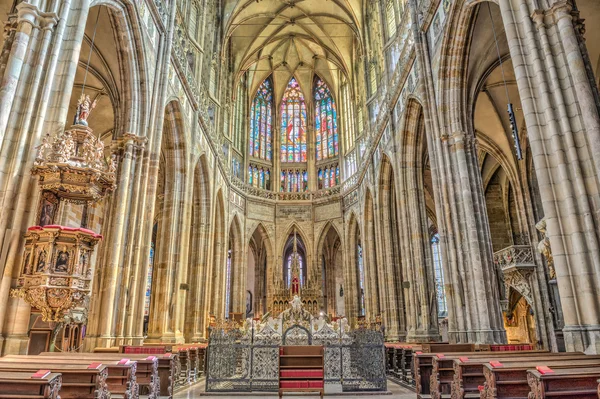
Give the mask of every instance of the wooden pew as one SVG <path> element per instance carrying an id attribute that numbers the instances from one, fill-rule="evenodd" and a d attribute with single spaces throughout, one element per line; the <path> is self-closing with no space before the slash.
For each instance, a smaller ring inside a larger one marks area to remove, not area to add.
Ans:
<path id="1" fill-rule="evenodd" d="M 548 397 L 556 397 L 565 398 L 570 397 L 580 399 L 594 399 L 598 398 L 598 378 L 600 378 L 600 367 L 595 367 L 591 368 L 579 368 L 557 369 L 550 372 L 542 370 L 528 370 L 528 381 L 530 388 L 530 392 L 529 399 L 544 399 Z"/>
<path id="2" fill-rule="evenodd" d="M 597 356 L 589 356 L 583 355 L 580 359 L 574 360 L 546 360 L 516 361 L 499 362 L 501 364 L 485 364 L 483 369 L 486 381 L 481 391 L 481 398 L 492 399 L 496 398 L 527 399 L 530 392 L 530 388 L 527 379 L 527 371 L 535 369 L 538 366 L 546 366 L 553 369 L 582 368 L 596 366 L 600 366 L 600 358 Z"/>
<path id="3" fill-rule="evenodd" d="M 19 372 L 34 373 L 40 370 L 49 370 L 54 373 L 61 373 L 62 381 L 59 393 L 61 399 L 77 398 L 78 399 L 110 399 L 111 395 L 107 388 L 106 381 L 108 374 L 107 366 L 102 364 L 55 364 L 48 362 L 40 362 L 36 364 L 28 363 L 27 364 L 13 360 L 12 362 L 6 361 L 0 362 L 0 372 Z"/>
<path id="4" fill-rule="evenodd" d="M 431 359 L 432 364 L 429 383 L 429 391 L 422 387 L 423 397 L 429 393 L 431 398 L 438 399 L 445 395 L 450 397 L 454 375 L 454 368 L 453 361 L 457 359 L 468 357 L 472 360 L 481 359 L 482 364 L 503 356 L 508 360 L 513 356 L 521 356 L 528 358 L 539 356 L 547 357 L 550 352 L 543 350 L 538 351 L 504 352 L 462 352 L 456 353 L 420 354 L 420 358 L 425 359 Z M 422 365 L 422 369 L 429 368 L 429 361 L 421 360 Z M 489 345 L 484 346 L 489 348 Z M 426 384 L 426 381 L 421 382 Z"/>
<path id="5" fill-rule="evenodd" d="M 415 351 L 413 357 L 413 367 L 414 383 L 418 399 L 425 398 L 430 398 L 430 379 L 433 369 L 433 359 L 439 352 L 448 353 L 473 353 L 475 348 L 474 344 L 445 344 L 441 345 L 431 344 L 421 344 L 422 350 L 420 351 Z"/>
<path id="6" fill-rule="evenodd" d="M 47 358 L 36 355 L 10 355 L 0 359 L 0 368 L 4 362 L 18 362 L 24 365 L 50 363 L 52 367 L 62 365 L 89 365 L 93 363 L 102 364 L 106 366 L 108 374 L 106 380 L 107 390 L 113 395 L 120 395 L 125 399 L 135 399 L 139 398 L 139 391 L 136 376 L 137 363 L 128 359 L 95 361 L 88 359 L 83 360 L 71 359 Z M 55 371 L 51 368 L 49 370 Z"/>
<path id="7" fill-rule="evenodd" d="M 33 377 L 37 373 L 23 372 L 0 372 L 0 398 L 6 399 L 29 398 L 60 399 L 59 392 L 62 381 L 62 377 L 60 373 L 49 373 L 42 377 Z"/>
<path id="8" fill-rule="evenodd" d="M 39 356 L 52 359 L 59 359 L 93 361 L 101 362 L 110 361 L 118 361 L 124 358 L 128 359 L 137 363 L 135 378 L 141 394 L 148 395 L 149 399 L 157 398 L 160 391 L 160 382 L 158 374 L 158 358 L 153 355 L 135 355 L 115 353 L 88 353 L 66 352 L 42 352 Z M 111 371 L 109 367 L 109 379 Z"/>
<path id="9" fill-rule="evenodd" d="M 160 396 L 165 396 L 172 397 L 176 387 L 176 376 L 178 375 L 180 367 L 179 364 L 179 355 L 176 353 L 166 353 L 167 347 L 164 345 L 158 345 L 156 346 L 122 346 L 118 349 L 120 353 L 131 354 L 140 354 L 153 355 L 158 358 L 158 372 L 160 383 Z M 170 345 L 167 349 L 171 350 Z"/>
<path id="10" fill-rule="evenodd" d="M 483 373 L 483 365 L 488 363 L 492 360 L 501 362 L 510 361 L 524 357 L 529 359 L 533 358 L 542 359 L 547 358 L 565 360 L 573 360 L 585 355 L 581 352 L 573 352 L 567 353 L 563 352 L 557 353 L 536 354 L 532 356 L 525 356 L 517 352 L 501 353 L 485 358 L 473 356 L 463 356 L 462 359 L 454 357 L 453 362 L 453 379 L 451 387 L 451 398 L 480 398 L 478 387 L 485 385 L 485 377 Z"/>

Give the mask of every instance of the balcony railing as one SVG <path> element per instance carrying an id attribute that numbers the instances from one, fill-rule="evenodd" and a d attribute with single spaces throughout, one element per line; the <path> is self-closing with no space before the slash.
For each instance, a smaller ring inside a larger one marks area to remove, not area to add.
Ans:
<path id="1" fill-rule="evenodd" d="M 521 270 L 532 269 L 536 267 L 533 251 L 531 245 L 512 245 L 502 249 L 494 253 L 493 257 L 495 265 L 500 268 L 503 272 L 513 270 Z"/>

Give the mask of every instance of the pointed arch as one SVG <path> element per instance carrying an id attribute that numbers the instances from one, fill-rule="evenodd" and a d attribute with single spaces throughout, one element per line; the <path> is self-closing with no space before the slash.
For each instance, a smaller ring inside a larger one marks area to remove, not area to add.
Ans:
<path id="1" fill-rule="evenodd" d="M 378 210 L 377 216 L 381 236 L 377 243 L 379 247 L 378 253 L 381 254 L 382 276 L 382 284 L 380 288 L 385 292 L 383 296 L 385 303 L 381 304 L 384 321 L 388 327 L 386 333 L 388 339 L 395 339 L 404 338 L 406 333 L 406 309 L 402 284 L 404 278 L 403 261 L 400 255 L 400 248 L 401 242 L 399 234 L 399 226 L 397 200 L 396 177 L 392 163 L 389 157 L 385 153 L 381 160 L 378 183 Z"/>
<path id="2" fill-rule="evenodd" d="M 327 314 L 335 316 L 344 315 L 345 308 L 343 302 L 343 298 L 338 296 L 338 287 L 343 287 L 343 256 L 341 236 L 333 223 L 329 222 L 322 228 L 317 245 L 317 273 L 322 281 L 323 299 L 324 308 Z"/>
<path id="3" fill-rule="evenodd" d="M 364 208 L 363 214 L 364 238 L 363 244 L 364 256 L 364 263 L 368 298 L 366 302 L 367 313 L 371 315 L 379 315 L 381 310 L 380 306 L 381 296 L 379 285 L 380 280 L 377 256 L 377 249 L 376 245 L 377 239 L 375 215 L 374 200 L 371 189 L 367 188 L 365 195 Z"/>
<path id="4" fill-rule="evenodd" d="M 210 241 L 209 234 L 210 230 L 211 190 L 206 155 L 202 154 L 199 158 L 194 169 L 193 192 L 193 200 L 191 213 L 190 246 L 188 265 L 188 276 L 190 276 L 190 291 L 188 308 L 190 312 L 186 312 L 185 327 L 186 341 L 192 342 L 204 338 L 204 331 L 205 309 L 202 308 L 207 288 L 205 280 L 208 270 L 208 250 Z"/>
<path id="5" fill-rule="evenodd" d="M 244 249 L 242 243 L 242 229 L 240 220 L 237 214 L 235 214 L 229 227 L 226 262 L 225 267 L 225 304 L 224 308 L 225 312 L 225 318 L 228 318 L 231 313 L 241 313 L 241 297 L 244 292 L 241 288 L 246 284 L 241 284 L 245 279 L 245 273 L 242 269 L 243 253 Z"/>
<path id="6" fill-rule="evenodd" d="M 247 271 L 248 277 L 246 281 L 246 291 L 252 293 L 251 297 L 250 310 L 253 317 L 259 317 L 267 312 L 267 287 L 273 286 L 273 282 L 272 272 L 274 261 L 273 245 L 271 239 L 267 230 L 263 223 L 258 223 L 247 241 L 250 249 L 248 252 Z M 246 317 L 250 316 L 247 311 Z"/>
<path id="7" fill-rule="evenodd" d="M 207 280 L 211 281 L 210 287 L 207 291 L 207 295 L 206 300 L 209 304 L 209 316 L 216 318 L 221 318 L 225 308 L 224 299 L 224 289 L 225 283 L 224 278 L 225 274 L 224 271 L 227 248 L 225 220 L 225 209 L 222 189 L 219 188 L 216 194 L 213 228 L 213 239 L 212 262 L 209 267 L 209 277 Z"/>
<path id="8" fill-rule="evenodd" d="M 182 330 L 184 326 L 180 324 L 179 320 L 185 321 L 177 316 L 177 303 L 171 299 L 178 291 L 178 276 L 187 271 L 188 258 L 185 256 L 187 241 L 180 238 L 184 235 L 185 215 L 185 204 L 187 197 L 187 183 L 189 179 L 186 178 L 188 152 L 186 142 L 185 126 L 180 104 L 177 100 L 171 100 L 165 107 L 162 133 L 161 152 L 164 161 L 159 167 L 163 169 L 158 173 L 164 175 L 163 193 L 157 206 L 160 207 L 156 245 L 156 256 L 154 260 L 154 269 L 151 283 L 152 289 L 148 328 L 148 338 L 160 342 L 164 336 Z"/>

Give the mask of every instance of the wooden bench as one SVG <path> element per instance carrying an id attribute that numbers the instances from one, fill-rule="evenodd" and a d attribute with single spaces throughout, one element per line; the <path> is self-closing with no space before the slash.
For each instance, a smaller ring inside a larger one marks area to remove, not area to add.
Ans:
<path id="1" fill-rule="evenodd" d="M 467 356 L 457 357 L 453 355 L 453 367 L 451 389 L 451 398 L 479 398 L 480 396 L 478 387 L 485 385 L 485 377 L 483 373 L 483 365 L 488 363 L 493 360 L 503 362 L 524 358 L 528 360 L 533 358 L 538 359 L 550 359 L 573 360 L 585 355 L 581 352 L 574 352 L 568 353 L 562 352 L 558 353 L 528 352 L 521 353 L 517 352 L 507 352 L 487 357 Z"/>
<path id="2" fill-rule="evenodd" d="M 550 370 L 529 370 L 527 379 L 530 387 L 530 392 L 529 399 L 542 399 L 552 397 L 558 397 L 563 398 L 570 397 L 580 399 L 598 399 L 598 378 L 600 378 L 600 367 L 594 367 L 592 368 L 574 368 Z"/>
<path id="3" fill-rule="evenodd" d="M 440 345 L 422 344 L 422 351 L 414 351 L 413 358 L 413 367 L 414 383 L 416 390 L 417 398 L 429 398 L 431 393 L 430 390 L 430 379 L 433 369 L 433 358 L 437 356 L 438 353 L 454 353 L 469 354 L 474 352 L 475 346 L 472 344 L 460 344 L 454 345 L 450 344 Z"/>
<path id="4" fill-rule="evenodd" d="M 139 391 L 136 379 L 136 375 L 137 363 L 128 359 L 116 360 L 108 360 L 96 361 L 88 359 L 81 360 L 62 358 L 47 358 L 36 355 L 10 355 L 0 359 L 0 368 L 4 362 L 17 362 L 24 365 L 49 363 L 51 367 L 64 365 L 89 365 L 94 363 L 106 366 L 108 374 L 106 380 L 107 389 L 113 397 L 119 395 L 126 399 L 135 399 L 139 398 Z M 55 369 L 50 368 L 53 372 Z"/>
<path id="5" fill-rule="evenodd" d="M 169 353 L 172 347 L 168 347 L 169 352 L 167 352 L 167 347 L 164 345 L 157 345 L 155 346 L 121 346 L 119 349 L 120 353 L 131 354 L 140 354 L 153 355 L 158 358 L 158 372 L 160 383 L 160 396 L 167 396 L 171 399 L 176 388 L 177 377 L 180 368 L 179 363 L 179 353 Z"/>
<path id="6" fill-rule="evenodd" d="M 429 388 L 422 385 L 420 388 L 422 398 L 430 397 L 437 399 L 443 397 L 439 395 L 446 395 L 450 397 L 453 379 L 454 379 L 454 369 L 453 360 L 468 357 L 474 360 L 477 359 L 482 359 L 482 364 L 501 356 L 509 358 L 513 356 L 548 356 L 550 352 L 544 351 L 524 351 L 520 352 L 474 352 L 440 353 L 435 354 L 427 353 L 418 353 L 419 360 L 420 372 L 423 376 L 429 374 L 429 381 L 421 380 L 421 384 L 428 384 Z"/>
<path id="7" fill-rule="evenodd" d="M 600 359 L 596 356 L 588 356 L 584 355 L 580 358 L 575 360 L 546 360 L 516 361 L 501 362 L 498 364 L 493 363 L 484 364 L 483 369 L 486 381 L 481 390 L 481 398 L 491 399 L 496 398 L 526 399 L 529 397 L 530 389 L 527 379 L 527 371 L 535 369 L 539 366 L 546 366 L 554 369 L 583 368 L 595 366 L 600 366 Z"/>
<path id="8" fill-rule="evenodd" d="M 50 362 L 40 362 L 36 364 L 29 363 L 1 361 L 0 364 L 0 372 L 24 372 L 33 374 L 39 370 L 49 370 L 54 373 L 60 373 L 62 378 L 61 388 L 59 392 L 61 399 L 75 398 L 80 399 L 109 399 L 111 396 L 107 388 L 106 381 L 108 374 L 107 366 L 102 364 L 54 364 Z"/>
<path id="9" fill-rule="evenodd" d="M 44 376 L 34 376 L 38 373 L 22 372 L 0 372 L 0 398 L 29 398 L 60 399 L 59 392 L 62 381 L 62 377 L 60 373 L 48 373 Z"/>
<path id="10" fill-rule="evenodd" d="M 113 353 L 91 353 L 57 352 L 43 352 L 39 355 L 52 359 L 57 359 L 93 361 L 103 362 L 108 361 L 118 361 L 124 358 L 128 359 L 137 363 L 135 378 L 141 394 L 146 395 L 151 399 L 158 397 L 160 390 L 160 380 L 158 374 L 158 358 L 153 355 L 136 355 Z M 109 367 L 109 379 L 111 372 Z"/>

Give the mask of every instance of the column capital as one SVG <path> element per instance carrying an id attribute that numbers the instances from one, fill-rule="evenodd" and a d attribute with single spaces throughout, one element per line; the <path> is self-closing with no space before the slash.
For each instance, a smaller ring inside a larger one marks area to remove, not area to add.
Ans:
<path id="1" fill-rule="evenodd" d="M 39 27 L 48 29 L 52 29 L 52 27 L 58 23 L 59 19 L 57 13 L 47 12 L 42 12 L 37 6 L 24 2 L 23 2 L 16 6 L 18 18 L 18 23 L 26 22 L 32 25 L 32 27 Z"/>

